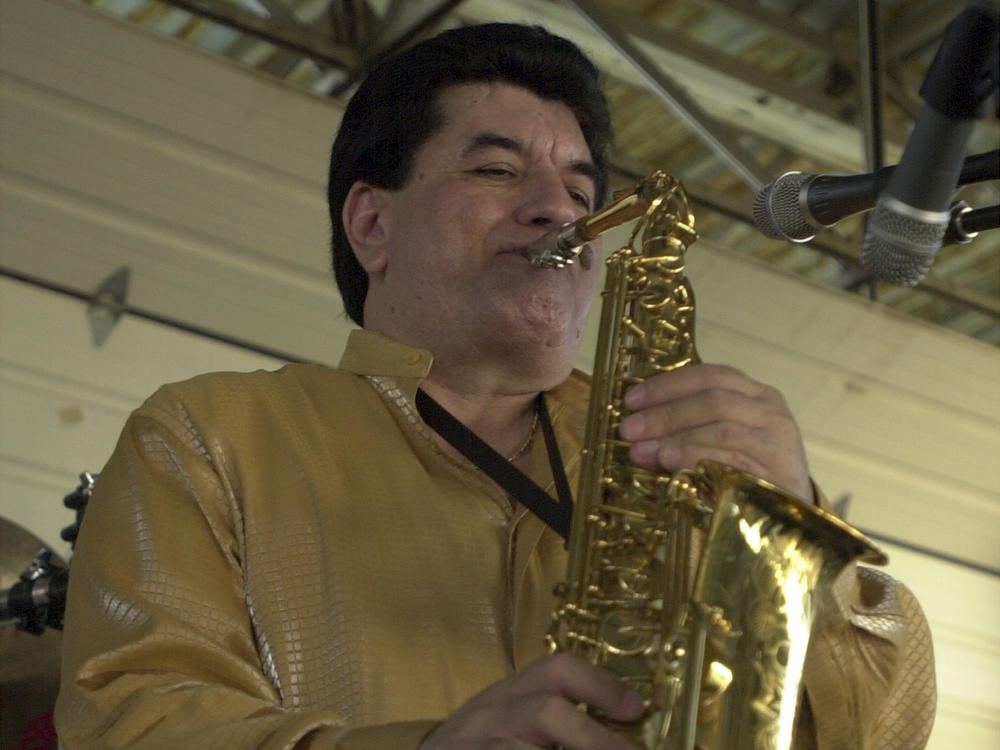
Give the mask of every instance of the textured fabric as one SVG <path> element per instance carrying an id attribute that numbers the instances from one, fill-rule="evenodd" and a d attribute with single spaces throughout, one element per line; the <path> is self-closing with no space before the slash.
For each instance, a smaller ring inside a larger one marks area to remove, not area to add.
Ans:
<path id="1" fill-rule="evenodd" d="M 906 750 L 924 748 L 931 732 L 936 704 L 933 652 L 929 628 L 917 601 L 910 590 L 881 571 L 852 565 L 844 572 L 817 617 L 810 642 L 804 679 L 815 721 L 816 745 L 821 750 Z"/>
<path id="2" fill-rule="evenodd" d="M 413 749 L 433 726 L 472 695 L 539 657 L 553 604 L 552 587 L 564 575 L 565 551 L 560 539 L 474 468 L 441 452 L 411 404 L 415 390 L 430 368 L 430 355 L 360 330 L 353 335 L 339 369 L 294 364 L 274 373 L 210 374 L 161 389 L 132 415 L 90 501 L 74 558 L 66 620 L 62 689 L 56 711 L 57 727 L 66 750 L 125 748 Z M 827 748 L 823 733 L 842 723 L 843 747 L 862 748 L 890 713 L 895 725 L 929 725 L 932 702 L 912 702 L 911 684 L 933 695 L 932 662 L 922 616 L 890 580 L 881 587 L 861 587 L 853 571 L 824 612 L 823 628 L 805 677 L 811 710 L 799 729 L 807 747 Z M 577 374 L 547 396 L 570 481 L 575 483 L 586 408 L 587 379 Z M 531 461 L 543 486 L 550 484 L 543 441 L 536 441 Z M 864 696 L 863 712 L 844 719 L 845 696 Z"/>

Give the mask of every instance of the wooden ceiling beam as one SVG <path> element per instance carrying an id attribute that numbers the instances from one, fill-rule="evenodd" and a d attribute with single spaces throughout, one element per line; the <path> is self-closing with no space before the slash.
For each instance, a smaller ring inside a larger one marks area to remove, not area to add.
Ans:
<path id="1" fill-rule="evenodd" d="M 236 5 L 218 0 L 164 0 L 168 4 L 209 19 L 269 42 L 283 48 L 292 50 L 311 57 L 318 62 L 337 67 L 353 69 L 357 67 L 359 56 L 354 49 L 334 42 L 326 35 L 306 29 L 299 25 L 290 25 L 273 18 L 265 18 L 244 10 Z"/>
<path id="2" fill-rule="evenodd" d="M 944 0 L 929 7 L 922 5 L 908 13 L 904 4 L 901 14 L 891 19 L 891 23 L 886 24 L 885 38 L 886 44 L 885 54 L 887 64 L 903 60 L 919 52 L 939 39 L 948 25 L 962 10 L 967 4 L 961 0 Z"/>
<path id="3" fill-rule="evenodd" d="M 764 27 L 768 31 L 790 42 L 830 56 L 849 69 L 856 70 L 858 66 L 857 47 L 844 42 L 813 26 L 797 21 L 793 15 L 772 10 L 758 3 L 745 0 L 695 0 L 698 4 L 707 8 L 720 9 L 739 17 L 753 24 Z"/>
<path id="4" fill-rule="evenodd" d="M 462 2 L 461 0 L 393 0 L 386 13 L 383 24 L 377 36 L 372 43 L 374 54 L 380 57 L 391 53 L 407 44 L 425 30 L 433 25 Z"/>
<path id="5" fill-rule="evenodd" d="M 859 126 L 849 120 L 848 105 L 813 88 L 798 85 L 657 24 L 637 14 L 615 9 L 613 15 L 616 22 L 653 61 L 687 91 L 710 116 L 734 128 L 775 142 L 844 171 L 864 171 L 864 150 Z M 539 4 L 536 0 L 508 0 L 501 4 L 493 0 L 466 0 L 455 10 L 455 15 L 468 22 L 494 20 L 535 22 L 578 43 L 606 74 L 640 90 L 650 90 L 645 78 L 578 15 L 565 4 Z M 887 162 L 895 160 L 901 152 L 902 133 L 888 132 L 886 147 Z"/>

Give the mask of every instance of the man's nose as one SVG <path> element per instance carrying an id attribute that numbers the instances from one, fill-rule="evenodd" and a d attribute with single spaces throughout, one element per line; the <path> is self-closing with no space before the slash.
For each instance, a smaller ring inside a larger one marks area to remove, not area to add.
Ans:
<path id="1" fill-rule="evenodd" d="M 524 223 L 540 226 L 561 226 L 574 220 L 584 213 L 584 209 L 570 194 L 562 178 L 557 172 L 546 170 L 532 176 L 526 183 L 519 210 L 518 219 Z"/>

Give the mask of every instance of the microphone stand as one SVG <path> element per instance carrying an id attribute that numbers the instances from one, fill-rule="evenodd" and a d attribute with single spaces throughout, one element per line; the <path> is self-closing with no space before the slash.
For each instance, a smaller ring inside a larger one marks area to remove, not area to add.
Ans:
<path id="1" fill-rule="evenodd" d="M 0 627 L 13 623 L 17 629 L 36 635 L 41 635 L 47 627 L 62 630 L 69 578 L 69 569 L 52 563 L 52 550 L 43 548 L 21 573 L 18 582 L 6 590 L 0 590 Z M 93 489 L 97 475 L 84 471 L 80 476 L 80 484 L 74 491 L 64 497 L 63 502 L 66 507 L 76 512 L 76 522 L 62 530 L 61 537 L 74 546 L 85 509 Z"/>
<path id="2" fill-rule="evenodd" d="M 970 242 L 982 231 L 1000 228 L 1000 204 L 974 210 L 963 201 L 959 201 L 950 208 L 951 217 L 943 239 L 943 244 L 965 244 Z"/>
<path id="3" fill-rule="evenodd" d="M 54 565 L 51 561 L 52 551 L 44 547 L 22 573 L 18 582 L 5 591 L 0 591 L 0 625 L 14 623 L 17 629 L 36 635 L 42 634 L 46 627 L 62 630 L 69 573 L 68 569 Z"/>

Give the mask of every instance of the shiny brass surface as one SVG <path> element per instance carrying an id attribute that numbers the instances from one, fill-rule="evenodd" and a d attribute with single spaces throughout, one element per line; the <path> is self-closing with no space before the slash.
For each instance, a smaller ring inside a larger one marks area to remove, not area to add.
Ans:
<path id="1" fill-rule="evenodd" d="M 627 444 L 617 438 L 624 390 L 649 376 L 699 362 L 694 339 L 694 296 L 684 272 L 684 252 L 697 237 L 688 197 L 677 179 L 657 170 L 602 213 L 601 232 L 609 228 L 608 213 L 623 222 L 635 205 L 643 209 L 627 245 L 609 257 L 577 505 L 571 529 L 567 580 L 557 588 L 558 604 L 548 639 L 551 650 L 571 652 L 617 673 L 642 695 L 648 709 L 642 722 L 614 727 L 642 750 L 785 750 L 790 749 L 803 663 L 813 616 L 821 593 L 850 560 L 886 561 L 875 545 L 841 520 L 759 478 L 711 461 L 672 475 L 646 471 L 630 464 Z"/>
<path id="2" fill-rule="evenodd" d="M 639 187 L 646 183 L 640 183 L 634 189 L 616 192 L 612 204 L 562 227 L 557 236 L 555 246 L 540 253 L 531 260 L 535 266 L 561 268 L 573 264 L 579 256 L 585 269 L 590 267 L 590 257 L 585 244 L 595 239 L 608 230 L 640 216 L 649 208 L 649 192 Z"/>

